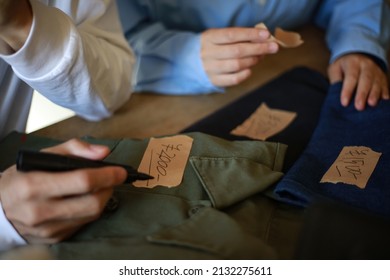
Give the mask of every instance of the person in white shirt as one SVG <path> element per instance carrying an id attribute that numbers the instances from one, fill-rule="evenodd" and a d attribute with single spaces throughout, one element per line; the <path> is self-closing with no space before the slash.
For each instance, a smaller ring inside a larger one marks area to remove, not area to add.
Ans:
<path id="1" fill-rule="evenodd" d="M 13 130 L 24 132 L 34 89 L 55 103 L 72 110 L 79 116 L 88 120 L 97 121 L 108 117 L 125 102 L 129 99 L 132 91 L 131 79 L 134 62 L 134 56 L 123 36 L 115 1 L 107 0 L 84 1 L 76 0 L 0 0 L 0 139 Z M 20 173 L 13 166 L 2 173 L 0 180 L 0 251 L 28 243 L 51 243 L 60 241 L 69 236 L 85 224 L 99 217 L 112 192 L 112 187 L 125 181 L 126 173 L 124 169 L 116 167 L 80 170 L 71 172 L 53 173 L 38 172 Z M 61 145 L 48 150 L 52 152 L 82 156 L 93 159 L 102 159 L 110 151 L 104 146 L 92 145 L 76 140 L 71 140 Z"/>

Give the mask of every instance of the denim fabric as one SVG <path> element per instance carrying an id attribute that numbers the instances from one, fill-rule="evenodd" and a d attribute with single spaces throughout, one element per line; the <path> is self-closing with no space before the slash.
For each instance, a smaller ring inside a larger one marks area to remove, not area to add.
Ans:
<path id="1" fill-rule="evenodd" d="M 183 132 L 189 132 L 198 131 L 230 140 L 249 140 L 244 136 L 238 136 L 230 134 L 230 131 L 242 123 L 264 102 L 271 108 L 296 112 L 298 117 L 285 129 L 279 133 L 267 139 L 267 141 L 284 143 L 288 145 L 283 172 L 287 171 L 304 150 L 316 126 L 329 83 L 324 76 L 318 72 L 305 67 L 297 67 L 288 71 L 277 77 L 263 86 L 254 90 L 248 94 L 183 130 Z"/>
<path id="2" fill-rule="evenodd" d="M 377 106 L 360 112 L 355 109 L 351 103 L 346 109 L 340 105 L 340 92 L 343 84 L 339 83 L 330 87 L 325 101 L 322 110 L 319 122 L 305 151 L 278 184 L 275 189 L 275 194 L 281 201 L 301 206 L 307 206 L 314 201 L 320 199 L 339 201 L 381 215 L 390 216 L 390 178 L 389 174 L 390 162 L 390 101 L 381 101 Z M 336 184 L 328 183 L 319 183 L 322 177 L 337 157 L 344 146 L 366 146 L 382 154 L 376 167 L 367 184 L 366 189 L 360 189 L 355 186 L 341 183 Z"/>

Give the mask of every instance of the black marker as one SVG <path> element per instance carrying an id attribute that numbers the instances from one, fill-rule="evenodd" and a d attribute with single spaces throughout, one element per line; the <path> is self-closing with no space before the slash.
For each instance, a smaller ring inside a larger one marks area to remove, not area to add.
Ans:
<path id="1" fill-rule="evenodd" d="M 91 160 L 79 157 L 61 155 L 57 154 L 26 150 L 20 150 L 18 153 L 16 163 L 17 170 L 22 171 L 48 171 L 55 172 L 68 171 L 85 168 L 96 168 L 110 166 L 119 166 L 127 170 L 128 176 L 125 183 L 131 183 L 138 180 L 149 180 L 154 178 L 150 175 L 139 172 L 131 166 L 107 162 Z"/>

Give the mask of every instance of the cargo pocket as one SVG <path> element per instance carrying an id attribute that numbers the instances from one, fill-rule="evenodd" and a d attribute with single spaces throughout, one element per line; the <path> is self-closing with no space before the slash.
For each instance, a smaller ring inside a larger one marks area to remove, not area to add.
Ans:
<path id="1" fill-rule="evenodd" d="M 239 224 L 225 213 L 211 207 L 202 207 L 197 210 L 185 221 L 178 226 L 167 228 L 156 233 L 146 236 L 148 241 L 157 244 L 183 247 L 193 250 L 210 253 L 210 258 L 235 259 L 276 259 L 276 252 L 262 240 L 245 232 Z"/>
<path id="2" fill-rule="evenodd" d="M 283 173 L 272 169 L 265 165 L 246 158 L 220 158 L 198 157 L 190 157 L 190 162 L 201 183 L 208 195 L 213 206 L 218 209 L 223 209 L 247 198 L 257 193 L 262 192 L 277 182 L 283 175 Z"/>

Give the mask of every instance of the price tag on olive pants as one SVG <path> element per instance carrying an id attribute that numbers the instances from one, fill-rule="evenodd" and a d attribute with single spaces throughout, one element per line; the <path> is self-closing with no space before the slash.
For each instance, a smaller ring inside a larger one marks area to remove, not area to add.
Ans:
<path id="1" fill-rule="evenodd" d="M 143 181 L 137 181 L 133 183 L 134 186 L 141 187 L 152 188 L 156 186 L 174 187 L 177 186 L 181 183 L 192 146 L 193 140 L 191 137 L 184 135 L 177 135 L 177 136 L 158 138 L 151 138 L 138 169 L 139 172 L 148 174 L 154 177 L 154 179 Z"/>

